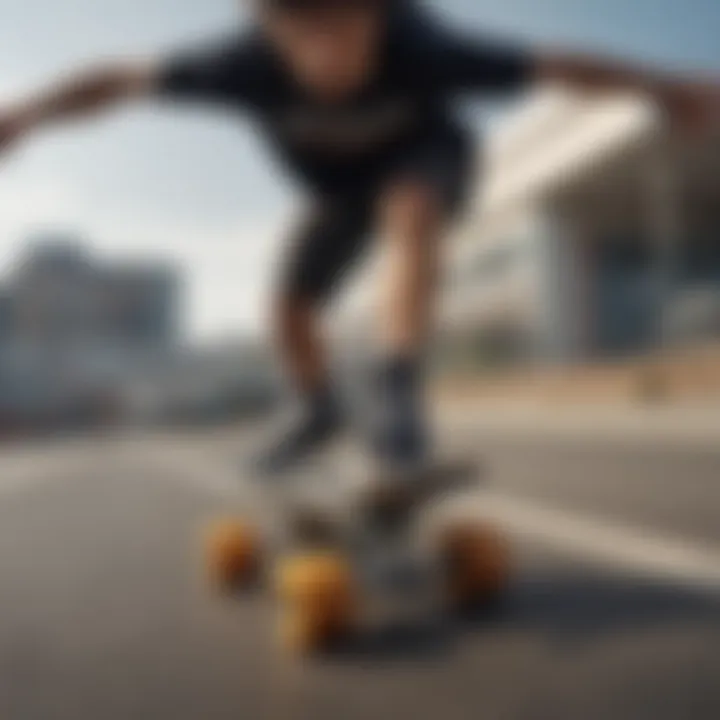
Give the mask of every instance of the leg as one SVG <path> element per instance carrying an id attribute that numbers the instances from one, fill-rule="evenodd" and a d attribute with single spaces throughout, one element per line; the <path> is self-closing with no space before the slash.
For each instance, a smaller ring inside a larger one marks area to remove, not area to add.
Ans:
<path id="1" fill-rule="evenodd" d="M 320 311 L 310 298 L 304 297 L 293 298 L 291 294 L 283 292 L 276 300 L 274 316 L 274 323 L 277 345 L 291 382 L 301 396 L 310 396 L 322 388 L 326 381 L 327 372 L 324 343 L 322 339 Z"/>
<path id="2" fill-rule="evenodd" d="M 418 149 L 389 181 L 380 199 L 381 228 L 385 254 L 383 293 L 381 305 L 381 333 L 384 358 L 379 377 L 382 410 L 376 448 L 382 462 L 398 468 L 411 470 L 425 461 L 429 450 L 424 420 L 422 369 L 424 351 L 431 333 L 436 302 L 442 239 L 462 201 L 472 165 L 473 149 L 462 134 L 448 133 L 437 138 Z"/>
<path id="3" fill-rule="evenodd" d="M 408 179 L 399 181 L 387 189 L 382 199 L 382 234 L 385 245 L 385 275 L 382 287 L 383 295 L 380 305 L 382 344 L 389 356 L 414 357 L 420 354 L 425 344 L 431 327 L 438 272 L 438 250 L 445 226 L 443 200 L 435 189 L 421 180 Z"/>
<path id="4" fill-rule="evenodd" d="M 342 413 L 330 380 L 322 334 L 322 310 L 325 302 L 364 247 L 370 225 L 367 205 L 359 198 L 351 197 L 326 203 L 318 208 L 296 236 L 289 251 L 275 302 L 275 332 L 278 348 L 292 385 L 299 399 L 298 414 L 261 459 L 260 469 L 272 473 L 282 471 L 301 458 L 318 449 L 333 437 L 342 425 Z"/>

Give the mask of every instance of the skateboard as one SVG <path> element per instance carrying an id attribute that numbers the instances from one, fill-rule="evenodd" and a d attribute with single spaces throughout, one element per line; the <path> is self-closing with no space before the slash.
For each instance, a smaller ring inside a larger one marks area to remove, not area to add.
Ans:
<path id="1" fill-rule="evenodd" d="M 373 469 L 355 476 L 360 482 L 337 487 L 337 478 L 348 479 L 347 465 L 323 474 L 317 471 L 279 483 L 262 483 L 252 507 L 245 515 L 213 522 L 207 529 L 204 542 L 205 567 L 212 586 L 221 593 L 244 592 L 259 586 L 271 588 L 277 607 L 277 634 L 282 647 L 296 654 L 308 654 L 330 649 L 382 623 L 425 623 L 440 614 L 466 612 L 496 602 L 506 588 L 511 564 L 509 549 L 501 532 L 489 523 L 475 519 L 446 519 L 431 528 L 424 523 L 442 500 L 474 487 L 482 472 L 475 461 L 443 459 L 401 479 Z M 334 480 L 334 500 L 327 499 Z"/>

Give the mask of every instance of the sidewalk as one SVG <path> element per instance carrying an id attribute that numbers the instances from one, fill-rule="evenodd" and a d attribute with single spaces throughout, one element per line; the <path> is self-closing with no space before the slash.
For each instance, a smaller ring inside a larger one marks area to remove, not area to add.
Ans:
<path id="1" fill-rule="evenodd" d="M 654 406 L 612 404 L 556 405 L 547 402 L 531 403 L 497 403 L 457 404 L 445 403 L 438 411 L 440 423 L 447 422 L 454 426 L 474 429 L 485 434 L 534 437 L 540 439 L 577 440 L 588 439 L 618 442 L 644 442 L 682 447 L 705 448 L 720 451 L 720 403 L 712 405 L 660 405 Z"/>

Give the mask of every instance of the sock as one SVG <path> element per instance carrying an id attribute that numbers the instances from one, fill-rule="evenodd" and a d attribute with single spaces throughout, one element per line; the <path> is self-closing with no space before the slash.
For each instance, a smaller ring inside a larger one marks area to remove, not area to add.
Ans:
<path id="1" fill-rule="evenodd" d="M 312 417 L 319 419 L 327 419 L 334 418 L 339 415 L 340 410 L 337 397 L 333 388 L 329 383 L 324 383 L 304 395 L 303 401 L 307 410 Z"/>
<path id="2" fill-rule="evenodd" d="M 375 449 L 384 460 L 393 463 L 413 463 L 425 458 L 429 440 L 425 421 L 423 401 L 424 397 L 423 388 L 424 375 L 421 361 L 417 356 L 406 355 L 390 357 L 379 365 L 377 377 L 380 407 L 379 423 L 376 429 Z"/>

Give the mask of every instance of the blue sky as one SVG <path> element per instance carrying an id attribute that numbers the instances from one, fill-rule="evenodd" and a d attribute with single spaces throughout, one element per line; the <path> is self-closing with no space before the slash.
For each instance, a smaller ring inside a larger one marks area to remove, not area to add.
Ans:
<path id="1" fill-rule="evenodd" d="M 167 108 L 148 106 L 126 110 L 92 123 L 42 134 L 0 165 L 0 267 L 5 266 L 25 237 L 49 227 L 78 233 L 105 253 L 176 257 L 187 269 L 189 284 L 189 326 L 192 336 L 207 337 L 261 324 L 262 307 L 282 232 L 293 212 L 293 194 L 258 145 L 250 126 L 201 110 L 174 112 Z M 156 55 L 221 31 L 239 16 L 235 0 L 0 0 L 0 103 L 94 58 L 121 55 Z M 720 69 L 720 2 L 713 0 L 445 0 L 435 3 L 459 21 L 493 29 L 533 44 L 557 43 L 612 52 L 666 66 Z"/>

